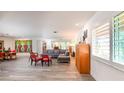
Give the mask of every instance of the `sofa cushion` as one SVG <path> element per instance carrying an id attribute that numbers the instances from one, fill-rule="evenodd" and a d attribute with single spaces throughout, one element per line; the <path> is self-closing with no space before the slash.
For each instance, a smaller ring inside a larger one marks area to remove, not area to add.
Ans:
<path id="1" fill-rule="evenodd" d="M 53 52 L 53 50 L 47 50 L 48 55 L 49 54 L 52 54 Z"/>
<path id="2" fill-rule="evenodd" d="M 54 52 L 57 56 L 59 54 L 59 50 L 54 50 Z"/>

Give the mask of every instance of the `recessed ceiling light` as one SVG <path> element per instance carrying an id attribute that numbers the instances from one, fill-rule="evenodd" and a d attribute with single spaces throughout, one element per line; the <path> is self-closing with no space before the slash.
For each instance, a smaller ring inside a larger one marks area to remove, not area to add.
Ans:
<path id="1" fill-rule="evenodd" d="M 78 24 L 75 24 L 75 26 L 82 26 L 84 25 L 80 23 L 76 23 Z"/>
<path id="2" fill-rule="evenodd" d="M 78 22 L 77 24 L 74 25 L 79 26 Z"/>
<path id="3" fill-rule="evenodd" d="M 57 33 L 57 31 L 52 32 L 55 33 Z"/>

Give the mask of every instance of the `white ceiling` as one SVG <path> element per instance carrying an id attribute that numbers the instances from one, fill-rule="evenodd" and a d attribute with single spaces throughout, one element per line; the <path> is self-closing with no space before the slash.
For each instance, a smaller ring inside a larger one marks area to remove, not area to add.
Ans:
<path id="1" fill-rule="evenodd" d="M 40 37 L 50 39 L 62 39 L 69 40 L 75 37 L 78 32 L 79 32 L 81 28 L 95 13 L 95 12 L 86 11 L 78 12 L 71 12 L 67 11 L 67 12 L 50 11 L 44 12 L 46 11 L 38 12 L 39 11 L 30 12 L 24 11 L 26 12 L 18 12 L 14 11 L 16 12 L 0 12 L 0 35 L 12 36 L 17 37 Z M 54 33 L 52 32 L 56 31 L 59 33 Z M 77 26 L 75 25 L 76 23 L 77 25 Z"/>

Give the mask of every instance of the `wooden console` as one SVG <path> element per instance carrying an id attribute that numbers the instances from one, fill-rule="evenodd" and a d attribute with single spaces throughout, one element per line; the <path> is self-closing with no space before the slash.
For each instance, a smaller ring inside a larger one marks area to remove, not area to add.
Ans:
<path id="1" fill-rule="evenodd" d="M 84 74 L 90 74 L 90 48 L 89 44 L 78 44 L 76 47 L 76 66 L 79 72 L 79 73 Z"/>

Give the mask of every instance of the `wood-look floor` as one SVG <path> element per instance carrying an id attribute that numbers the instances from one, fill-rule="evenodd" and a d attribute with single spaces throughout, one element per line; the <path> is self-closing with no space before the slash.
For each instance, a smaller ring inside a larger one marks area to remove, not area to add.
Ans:
<path id="1" fill-rule="evenodd" d="M 36 67 L 33 64 L 31 67 L 29 60 L 29 55 L 27 54 L 18 54 L 17 59 L 15 60 L 0 62 L 0 80 L 3 81 L 94 81 L 94 79 L 89 75 L 83 75 L 79 74 L 75 66 L 75 65 L 74 61 L 75 62 L 73 58 L 71 58 L 71 60 L 70 64 L 66 63 L 57 63 L 55 59 L 54 58 L 53 63 L 52 65 L 48 67 L 49 66 L 45 65 L 42 67 L 40 62 L 38 63 Z"/>

